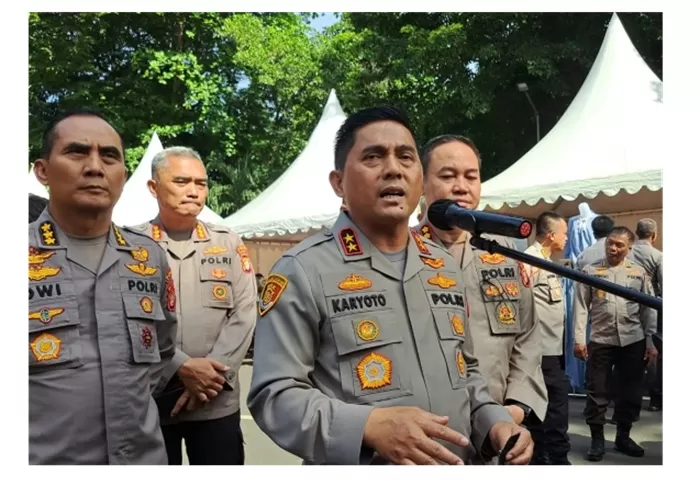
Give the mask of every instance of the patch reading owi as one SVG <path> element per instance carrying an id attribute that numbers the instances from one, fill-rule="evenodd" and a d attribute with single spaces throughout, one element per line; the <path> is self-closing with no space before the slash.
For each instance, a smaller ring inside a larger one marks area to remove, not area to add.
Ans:
<path id="1" fill-rule="evenodd" d="M 165 280 L 166 285 L 167 307 L 168 311 L 173 312 L 176 310 L 176 294 L 174 285 L 174 281 L 172 275 L 172 270 L 168 269 Z"/>
<path id="2" fill-rule="evenodd" d="M 151 348 L 153 341 L 153 337 L 151 329 L 147 327 L 143 327 L 141 331 L 141 342 L 143 347 L 147 350 Z"/>
<path id="3" fill-rule="evenodd" d="M 62 341 L 57 337 L 49 333 L 42 333 L 31 342 L 30 346 L 31 350 L 36 360 L 40 362 L 58 359 L 60 355 L 62 346 Z"/>
<path id="4" fill-rule="evenodd" d="M 37 312 L 33 312 L 28 314 L 28 320 L 38 320 L 45 325 L 50 323 L 54 317 L 61 314 L 65 312 L 64 308 L 48 308 L 44 307 Z"/>
<path id="5" fill-rule="evenodd" d="M 147 297 L 143 297 L 140 301 L 140 305 L 143 311 L 148 314 L 152 313 L 153 308 L 153 304 L 151 298 Z"/>
<path id="6" fill-rule="evenodd" d="M 353 273 L 348 275 L 344 280 L 338 283 L 338 288 L 345 291 L 357 291 L 372 288 L 372 282 L 366 278 Z"/>
<path id="7" fill-rule="evenodd" d="M 459 316 L 455 314 L 451 317 L 450 321 L 452 328 L 454 334 L 458 336 L 464 336 L 464 324 L 462 320 Z"/>
<path id="8" fill-rule="evenodd" d="M 341 245 L 346 256 L 357 256 L 363 254 L 363 250 L 360 244 L 357 236 L 355 232 L 352 228 L 348 227 L 340 230 L 339 235 Z"/>
<path id="9" fill-rule="evenodd" d="M 429 284 L 439 287 L 443 289 L 448 289 L 452 287 L 457 285 L 456 281 L 450 278 L 449 278 L 438 272 L 437 275 L 432 277 L 427 280 Z"/>
<path id="10" fill-rule="evenodd" d="M 212 293 L 215 299 L 219 300 L 223 300 L 226 299 L 228 292 L 226 287 L 222 285 L 214 285 L 212 288 Z"/>
<path id="11" fill-rule="evenodd" d="M 444 261 L 442 258 L 434 259 L 428 258 L 421 256 L 420 258 L 423 263 L 433 269 L 439 269 L 444 267 L 445 265 Z"/>
<path id="12" fill-rule="evenodd" d="M 262 295 L 260 299 L 258 310 L 259 315 L 262 316 L 269 312 L 277 302 L 288 285 L 288 279 L 280 274 L 270 274 L 267 278 L 262 291 Z"/>
<path id="13" fill-rule="evenodd" d="M 240 244 L 236 250 L 240 258 L 241 262 L 241 267 L 244 272 L 249 273 L 253 270 L 252 265 L 249 258 L 248 250 L 244 244 Z"/>
<path id="14" fill-rule="evenodd" d="M 425 255 L 431 255 L 431 254 L 421 237 L 416 231 L 412 230 L 411 229 L 411 234 L 413 238 L 420 253 L 424 254 Z"/>
<path id="15" fill-rule="evenodd" d="M 495 254 L 485 253 L 479 256 L 479 257 L 483 263 L 488 264 L 496 265 L 506 261 L 506 257 L 500 254 Z"/>
<path id="16" fill-rule="evenodd" d="M 465 378 L 467 373 L 465 360 L 462 352 L 459 348 L 457 351 L 456 349 L 456 361 L 458 373 L 459 373 L 460 377 Z"/>
<path id="17" fill-rule="evenodd" d="M 375 322 L 371 320 L 362 320 L 357 326 L 356 332 L 358 336 L 361 340 L 369 342 L 374 340 L 378 337 L 379 333 L 379 328 Z"/>
<path id="18" fill-rule="evenodd" d="M 356 367 L 356 371 L 362 390 L 371 389 L 378 389 L 390 385 L 392 380 L 392 363 L 390 359 L 378 353 L 372 352 L 360 360 Z"/>
<path id="19" fill-rule="evenodd" d="M 528 273 L 526 269 L 524 264 L 522 262 L 518 262 L 522 284 L 527 288 L 529 288 L 531 283 L 529 274 Z"/>
<path id="20" fill-rule="evenodd" d="M 515 312 L 508 303 L 502 302 L 497 306 L 496 311 L 499 322 L 505 325 L 511 325 L 515 324 Z"/>

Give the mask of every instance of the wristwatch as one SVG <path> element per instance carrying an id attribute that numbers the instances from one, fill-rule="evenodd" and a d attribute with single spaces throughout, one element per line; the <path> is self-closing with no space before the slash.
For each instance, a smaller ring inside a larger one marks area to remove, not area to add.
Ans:
<path id="1" fill-rule="evenodd" d="M 509 401 L 505 404 L 508 405 L 513 405 L 518 407 L 523 410 L 524 414 L 523 422 L 520 424 L 524 424 L 528 419 L 532 411 L 533 410 L 529 407 L 519 402 L 515 401 Z"/>

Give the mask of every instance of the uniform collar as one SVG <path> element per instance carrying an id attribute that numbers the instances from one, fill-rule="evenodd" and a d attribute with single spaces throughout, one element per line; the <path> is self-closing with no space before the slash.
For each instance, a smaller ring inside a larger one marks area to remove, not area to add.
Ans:
<path id="1" fill-rule="evenodd" d="M 37 247 L 44 249 L 67 249 L 67 245 L 68 239 L 65 233 L 58 225 L 49 212 L 47 206 L 37 220 L 36 229 L 38 237 Z M 121 229 L 112 222 L 107 240 L 107 244 L 117 249 L 130 251 L 136 248 L 123 233 Z"/>
<path id="2" fill-rule="evenodd" d="M 151 232 L 150 236 L 155 240 L 159 242 L 163 241 L 167 242 L 169 239 L 159 216 L 158 216 L 150 222 L 151 226 Z M 194 228 L 193 228 L 190 240 L 192 241 L 205 242 L 210 241 L 210 236 L 209 231 L 205 224 L 198 219 Z"/>
<path id="3" fill-rule="evenodd" d="M 539 241 L 534 241 L 533 246 L 545 260 L 547 260 L 551 261 L 551 255 L 549 255 L 546 249 Z"/>

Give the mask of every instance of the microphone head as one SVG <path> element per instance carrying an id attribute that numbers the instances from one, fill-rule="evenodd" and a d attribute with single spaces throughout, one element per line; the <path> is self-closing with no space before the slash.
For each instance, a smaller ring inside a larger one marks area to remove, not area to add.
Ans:
<path id="1" fill-rule="evenodd" d="M 428 220 L 432 225 L 441 230 L 450 230 L 456 227 L 452 222 L 451 217 L 448 217 L 447 210 L 454 205 L 459 205 L 455 201 L 447 199 L 442 199 L 432 203 L 428 210 Z"/>

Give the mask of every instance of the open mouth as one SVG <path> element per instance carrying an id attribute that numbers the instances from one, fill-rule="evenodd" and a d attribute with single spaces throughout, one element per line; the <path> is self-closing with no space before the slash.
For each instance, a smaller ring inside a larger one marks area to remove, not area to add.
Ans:
<path id="1" fill-rule="evenodd" d="M 392 201 L 398 201 L 402 200 L 405 196 L 405 190 L 399 187 L 387 187 L 380 192 L 380 198 L 384 200 Z"/>

